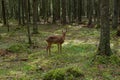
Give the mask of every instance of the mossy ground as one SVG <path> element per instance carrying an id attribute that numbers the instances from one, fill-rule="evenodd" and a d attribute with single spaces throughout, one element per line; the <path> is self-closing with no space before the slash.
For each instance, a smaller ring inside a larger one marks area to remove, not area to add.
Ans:
<path id="1" fill-rule="evenodd" d="M 99 38 L 100 30 L 98 29 L 81 27 L 81 25 L 79 26 L 72 26 L 68 25 L 64 26 L 52 25 L 39 25 L 39 34 L 32 34 L 32 39 L 33 43 L 38 47 L 32 48 L 28 48 L 27 32 L 26 31 L 25 26 L 17 30 L 16 27 L 18 26 L 10 26 L 10 32 L 7 32 L 7 28 L 3 26 L 4 27 L 0 27 L 0 49 L 6 50 L 4 49 L 12 50 L 9 56 L 8 54 L 5 56 L 0 56 L 0 80 L 43 80 L 43 76 L 50 75 L 54 75 L 49 72 L 56 73 L 56 70 L 60 70 L 61 74 L 60 75 L 64 75 L 62 73 L 65 73 L 64 70 L 69 67 L 75 67 L 79 68 L 80 72 L 84 75 L 84 79 L 82 80 L 119 80 L 120 78 L 120 59 L 119 61 L 120 53 L 120 49 L 119 51 L 120 45 L 120 39 L 116 37 L 115 36 L 115 31 L 111 30 L 111 47 L 114 55 L 112 57 L 108 58 L 99 56 L 95 57 L 96 51 L 97 53 L 97 48 L 99 44 Z M 65 43 L 63 45 L 62 53 L 58 54 L 57 50 L 57 46 L 55 45 L 52 46 L 52 51 L 51 55 L 47 55 L 46 53 L 46 49 L 45 48 L 47 44 L 46 44 L 45 40 L 48 36 L 53 35 L 60 35 L 63 29 L 65 29 L 67 26 L 68 31 L 66 37 Z M 74 80 L 78 80 L 80 79 L 73 77 L 75 76 L 70 75 L 65 79 Z M 23 59 L 28 59 L 25 61 L 21 59 Z M 59 74 L 55 76 L 59 77 Z M 58 79 L 55 77 L 56 80 Z"/>

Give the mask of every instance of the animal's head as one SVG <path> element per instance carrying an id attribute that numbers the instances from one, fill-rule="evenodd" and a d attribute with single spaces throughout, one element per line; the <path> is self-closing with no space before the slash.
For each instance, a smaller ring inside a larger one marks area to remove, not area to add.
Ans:
<path id="1" fill-rule="evenodd" d="M 63 36 L 66 36 L 67 31 L 67 27 L 65 31 L 63 29 L 62 32 Z"/>

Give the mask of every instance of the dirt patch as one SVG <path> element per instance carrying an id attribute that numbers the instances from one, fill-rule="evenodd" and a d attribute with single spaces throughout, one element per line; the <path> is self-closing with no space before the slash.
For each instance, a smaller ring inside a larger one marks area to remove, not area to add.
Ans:
<path id="1" fill-rule="evenodd" d="M 9 55 L 12 53 L 10 52 L 9 51 L 4 49 L 0 49 L 0 56 L 4 56 Z"/>

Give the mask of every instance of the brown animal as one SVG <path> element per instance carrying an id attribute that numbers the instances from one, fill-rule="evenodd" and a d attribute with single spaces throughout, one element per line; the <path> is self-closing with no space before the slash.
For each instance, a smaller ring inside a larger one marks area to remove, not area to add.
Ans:
<path id="1" fill-rule="evenodd" d="M 46 50 L 48 54 L 51 54 L 51 45 L 53 44 L 57 44 L 58 46 L 58 53 L 61 53 L 62 51 L 62 45 L 64 42 L 67 30 L 66 28 L 66 31 L 62 31 L 62 35 L 61 36 L 57 35 L 55 36 L 51 36 L 46 39 L 47 45 L 48 43 Z"/>

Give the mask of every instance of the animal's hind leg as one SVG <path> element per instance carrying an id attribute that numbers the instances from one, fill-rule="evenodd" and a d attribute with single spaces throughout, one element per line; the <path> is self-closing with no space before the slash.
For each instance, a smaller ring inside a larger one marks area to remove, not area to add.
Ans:
<path id="1" fill-rule="evenodd" d="M 50 47 L 52 46 L 47 46 L 46 51 L 49 56 L 50 53 Z"/>
<path id="2" fill-rule="evenodd" d="M 46 49 L 46 53 L 49 54 L 49 49 L 47 45 Z"/>
<path id="3" fill-rule="evenodd" d="M 51 46 L 49 46 L 49 54 L 51 54 Z"/>

